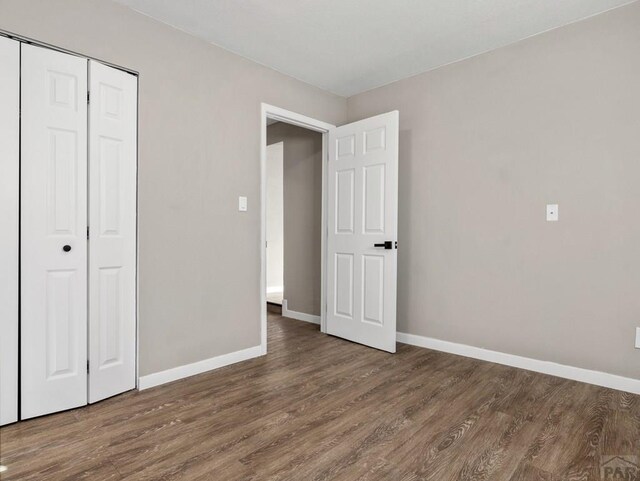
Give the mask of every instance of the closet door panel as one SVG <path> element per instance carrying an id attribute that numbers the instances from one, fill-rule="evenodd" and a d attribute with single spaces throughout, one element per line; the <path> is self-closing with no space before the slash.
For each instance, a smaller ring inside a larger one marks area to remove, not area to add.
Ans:
<path id="1" fill-rule="evenodd" d="M 21 406 L 23 419 L 81 406 L 87 403 L 87 103 L 87 60 L 70 55 L 34 46 L 22 44 L 21 99 L 22 106 L 21 167 Z"/>
<path id="2" fill-rule="evenodd" d="M 89 140 L 89 214 L 90 236 L 89 267 L 89 351 L 90 364 L 89 387 L 89 402 L 95 402 L 134 388 L 136 384 L 136 183 L 137 78 L 132 75 L 90 60 L 89 69 L 91 100 L 89 108 L 90 125 Z"/>
<path id="3" fill-rule="evenodd" d="M 18 405 L 18 265 L 19 165 L 19 111 L 20 43 L 0 36 L 0 223 L 0 395 L 0 426 L 17 421 Z"/>

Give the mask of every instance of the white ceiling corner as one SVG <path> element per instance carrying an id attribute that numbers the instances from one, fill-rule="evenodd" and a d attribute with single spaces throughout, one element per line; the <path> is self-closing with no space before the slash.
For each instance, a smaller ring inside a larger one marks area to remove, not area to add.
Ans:
<path id="1" fill-rule="evenodd" d="M 554 28 L 565 25 L 631 2 L 625 0 L 268 0 L 115 0 L 140 12 L 242 56 L 313 85 L 345 97 L 509 44 Z"/>

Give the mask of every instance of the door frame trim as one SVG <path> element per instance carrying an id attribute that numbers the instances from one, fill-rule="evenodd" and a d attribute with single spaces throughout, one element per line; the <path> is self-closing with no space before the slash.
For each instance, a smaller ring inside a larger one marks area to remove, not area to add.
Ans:
<path id="1" fill-rule="evenodd" d="M 321 332 L 326 332 L 326 247 L 327 219 L 326 215 L 327 193 L 328 132 L 336 127 L 331 124 L 288 110 L 262 102 L 261 107 L 260 182 L 260 299 L 261 327 L 261 354 L 267 354 L 266 268 L 266 158 L 267 136 L 267 119 L 277 120 L 318 132 L 323 133 L 322 164 L 322 185 L 321 248 Z"/>

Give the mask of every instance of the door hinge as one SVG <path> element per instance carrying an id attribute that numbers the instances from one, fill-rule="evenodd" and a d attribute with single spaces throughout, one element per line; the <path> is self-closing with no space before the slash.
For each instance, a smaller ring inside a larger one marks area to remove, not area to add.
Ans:
<path id="1" fill-rule="evenodd" d="M 91 103 L 90 102 L 90 91 L 87 91 L 87 104 Z"/>
<path id="2" fill-rule="evenodd" d="M 89 361 L 88 359 L 87 361 L 87 373 L 91 372 L 90 371 L 89 366 L 90 366 Z"/>
<path id="3" fill-rule="evenodd" d="M 89 225 L 88 227 L 87 225 L 87 229 L 86 233 L 87 235 L 87 239 L 91 238 L 90 237 Z"/>

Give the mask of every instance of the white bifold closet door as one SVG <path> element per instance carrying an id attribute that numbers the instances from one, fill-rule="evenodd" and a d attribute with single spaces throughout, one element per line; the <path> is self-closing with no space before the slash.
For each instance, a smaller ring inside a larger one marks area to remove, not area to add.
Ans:
<path id="1" fill-rule="evenodd" d="M 87 60 L 36 46 L 22 44 L 21 104 L 22 108 L 21 165 L 21 415 L 23 419 L 87 404 L 87 100 Z"/>
<path id="2" fill-rule="evenodd" d="M 89 60 L 89 70 L 91 101 L 89 109 L 90 126 L 89 149 L 89 218 L 90 230 L 89 253 L 89 356 L 90 360 L 89 387 L 89 403 L 135 388 L 136 382 L 136 185 L 137 79 L 133 75 Z"/>
<path id="3" fill-rule="evenodd" d="M 19 178 L 19 109 L 20 43 L 0 36 L 0 229 L 0 425 L 16 422 L 18 418 L 18 254 Z"/>
<path id="4" fill-rule="evenodd" d="M 86 59 L 48 49 L 22 44 L 21 231 L 21 419 L 81 406 L 134 388 L 136 379 L 135 341 L 136 337 L 136 162 L 137 82 L 134 76 Z M 91 92 L 91 102 L 88 106 L 88 86 Z"/>

